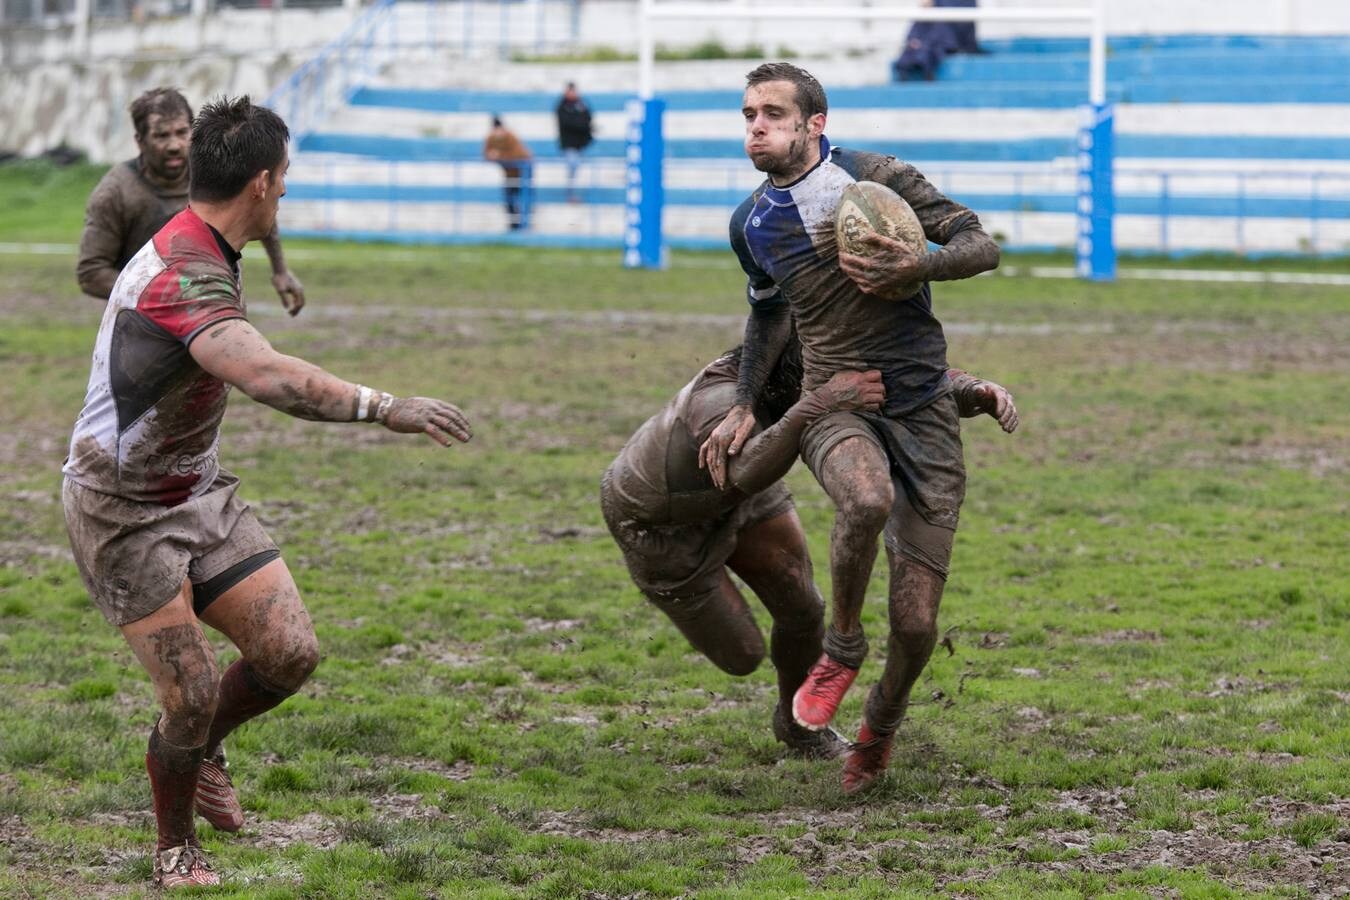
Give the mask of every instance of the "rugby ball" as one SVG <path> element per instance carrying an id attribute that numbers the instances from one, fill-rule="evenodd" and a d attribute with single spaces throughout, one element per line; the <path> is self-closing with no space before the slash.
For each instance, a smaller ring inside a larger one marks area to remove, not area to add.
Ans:
<path id="1" fill-rule="evenodd" d="M 905 200 L 887 186 L 877 182 L 861 181 L 845 186 L 836 213 L 836 238 L 839 251 L 861 256 L 869 256 L 877 251 L 860 241 L 863 236 L 870 233 L 878 233 L 904 243 L 915 255 L 922 256 L 928 252 L 928 242 L 917 216 Z M 906 298 L 913 295 L 923 286 L 920 282 L 896 292 L 896 298 Z"/>

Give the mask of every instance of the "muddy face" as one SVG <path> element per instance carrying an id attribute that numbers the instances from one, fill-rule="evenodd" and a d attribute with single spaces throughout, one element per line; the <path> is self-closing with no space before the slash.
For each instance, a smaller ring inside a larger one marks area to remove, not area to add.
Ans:
<path id="1" fill-rule="evenodd" d="M 187 175 L 188 155 L 191 133 L 190 123 L 186 115 L 165 116 L 151 113 L 144 136 L 139 134 L 136 139 L 145 173 L 167 186 L 181 182 Z"/>
<path id="2" fill-rule="evenodd" d="M 776 184 L 785 184 L 794 180 L 810 168 L 819 159 L 819 140 L 824 128 L 825 116 L 820 113 L 806 120 L 797 103 L 795 84 L 785 81 L 771 81 L 749 86 L 744 94 L 742 113 L 745 123 L 745 147 L 747 155 L 758 170 L 765 172 Z"/>

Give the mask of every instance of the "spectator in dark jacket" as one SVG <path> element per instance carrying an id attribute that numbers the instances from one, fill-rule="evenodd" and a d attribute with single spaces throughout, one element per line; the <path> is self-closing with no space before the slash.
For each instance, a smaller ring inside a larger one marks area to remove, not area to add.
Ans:
<path id="1" fill-rule="evenodd" d="M 899 56 L 892 65 L 894 80 L 903 81 L 918 77 L 930 81 L 935 80 L 938 69 L 946 56 L 956 53 L 983 53 L 976 40 L 975 22 L 914 22 Z M 977 5 L 976 0 L 925 0 L 923 6 L 973 8 Z"/>
<path id="2" fill-rule="evenodd" d="M 582 151 L 592 142 L 592 115 L 590 109 L 579 93 L 574 82 L 567 82 L 563 95 L 556 107 L 560 147 L 563 153 L 567 168 L 567 192 L 569 202 L 577 202 L 578 198 L 575 189 L 576 174 L 580 164 Z"/>

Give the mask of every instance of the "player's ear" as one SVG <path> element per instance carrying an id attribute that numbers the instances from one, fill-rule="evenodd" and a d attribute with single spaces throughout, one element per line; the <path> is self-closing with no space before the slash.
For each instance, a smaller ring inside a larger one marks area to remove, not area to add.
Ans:
<path id="1" fill-rule="evenodd" d="M 265 197 L 271 184 L 271 170 L 264 169 L 259 171 L 254 177 L 251 182 L 252 192 L 256 199 L 261 199 Z"/>
<path id="2" fill-rule="evenodd" d="M 809 133 L 813 136 L 818 136 L 824 133 L 826 119 L 825 113 L 817 113 L 808 118 L 808 123 Z"/>

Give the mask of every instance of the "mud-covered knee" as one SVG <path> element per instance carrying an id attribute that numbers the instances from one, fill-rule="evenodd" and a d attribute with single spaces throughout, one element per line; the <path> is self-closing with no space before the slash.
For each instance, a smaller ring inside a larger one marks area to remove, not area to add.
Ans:
<path id="1" fill-rule="evenodd" d="M 217 678 L 214 666 L 209 666 L 188 674 L 176 683 L 172 690 L 165 692 L 162 697 L 162 714 L 159 729 L 164 738 L 176 746 L 185 747 L 194 747 L 204 742 L 215 714 L 219 693 Z"/>
<path id="2" fill-rule="evenodd" d="M 268 660 L 250 660 L 252 666 L 274 692 L 294 693 L 299 690 L 317 667 L 320 660 L 320 652 L 316 636 L 311 632 L 295 636 L 269 656 Z"/>
<path id="3" fill-rule="evenodd" d="M 761 645 L 758 649 L 748 648 L 741 648 L 713 654 L 709 654 L 709 659 L 720 669 L 728 674 L 739 677 L 749 675 L 756 670 L 766 655 L 764 649 Z"/>
<path id="4" fill-rule="evenodd" d="M 894 499 L 894 489 L 887 481 L 883 484 L 861 486 L 844 501 L 839 504 L 838 513 L 841 523 L 851 527 L 880 530 L 885 524 L 890 514 Z"/>

